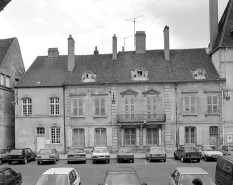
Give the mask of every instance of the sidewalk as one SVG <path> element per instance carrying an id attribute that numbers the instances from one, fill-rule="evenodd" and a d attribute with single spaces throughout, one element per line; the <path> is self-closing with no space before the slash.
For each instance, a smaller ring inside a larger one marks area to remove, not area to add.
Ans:
<path id="1" fill-rule="evenodd" d="M 142 159 L 145 158 L 145 153 L 134 153 L 134 158 L 138 159 Z M 67 158 L 67 154 L 59 154 L 61 160 L 66 160 Z M 117 153 L 110 153 L 110 157 L 111 159 L 115 159 L 117 155 Z M 173 153 L 167 153 L 167 157 L 168 159 L 170 158 L 174 158 L 174 157 Z M 86 154 L 86 159 L 91 159 L 91 153 L 87 153 L 89 154 Z"/>

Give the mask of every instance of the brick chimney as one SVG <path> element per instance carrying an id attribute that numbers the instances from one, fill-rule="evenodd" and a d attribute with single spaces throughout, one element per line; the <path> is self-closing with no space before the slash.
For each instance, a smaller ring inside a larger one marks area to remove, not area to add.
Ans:
<path id="1" fill-rule="evenodd" d="M 51 58 L 55 58 L 59 56 L 59 53 L 58 48 L 49 48 L 48 51 L 48 57 Z"/>
<path id="2" fill-rule="evenodd" d="M 135 36 L 136 38 L 136 54 L 139 54 L 146 53 L 146 36 L 145 31 L 137 31 Z"/>
<path id="3" fill-rule="evenodd" d="M 112 38 L 112 59 L 114 59 L 112 60 L 117 59 L 117 38 L 115 34 L 114 34 Z"/>
<path id="4" fill-rule="evenodd" d="M 169 38 L 169 27 L 167 26 L 165 26 L 163 33 L 164 31 L 164 57 L 166 61 L 170 61 L 170 53 Z"/>
<path id="5" fill-rule="evenodd" d="M 95 46 L 94 55 L 98 55 L 99 53 L 98 49 L 97 51 L 97 46 Z"/>
<path id="6" fill-rule="evenodd" d="M 75 52 L 74 54 L 75 50 L 75 44 L 74 44 L 75 42 L 73 38 L 72 39 L 72 35 L 69 35 L 68 42 L 68 71 L 71 72 L 72 72 L 75 66 Z"/>
<path id="7" fill-rule="evenodd" d="M 218 34 L 218 0 L 209 0 L 209 17 L 210 33 L 210 51 L 212 51 L 213 47 L 214 44 Z"/>

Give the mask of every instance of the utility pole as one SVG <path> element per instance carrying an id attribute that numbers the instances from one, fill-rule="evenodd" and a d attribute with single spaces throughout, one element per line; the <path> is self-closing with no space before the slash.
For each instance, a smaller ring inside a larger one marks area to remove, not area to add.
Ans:
<path id="1" fill-rule="evenodd" d="M 143 24 L 143 23 L 135 21 L 135 19 L 142 17 L 143 15 L 135 17 L 132 18 L 126 19 L 125 20 L 125 21 L 129 21 L 134 22 L 134 48 L 136 44 L 135 43 L 135 23 L 139 23 Z"/>
<path id="2" fill-rule="evenodd" d="M 124 39 L 124 52 L 125 50 L 125 39 L 126 39 L 133 36 L 132 34 L 131 36 L 129 36 L 121 38 L 119 39 Z"/>

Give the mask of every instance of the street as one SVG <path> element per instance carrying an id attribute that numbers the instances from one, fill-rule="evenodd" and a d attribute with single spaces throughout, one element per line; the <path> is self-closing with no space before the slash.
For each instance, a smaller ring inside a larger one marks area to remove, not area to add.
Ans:
<path id="1" fill-rule="evenodd" d="M 58 164 L 46 163 L 38 166 L 36 161 L 32 161 L 25 165 L 16 163 L 9 165 L 7 163 L 3 163 L 0 167 L 5 167 L 9 166 L 16 171 L 22 173 L 23 181 L 23 185 L 34 185 L 40 176 L 43 172 L 50 168 L 59 167 L 74 167 L 80 175 L 81 179 L 82 185 L 98 185 L 99 183 L 103 183 L 103 179 L 108 168 L 113 167 L 133 167 L 137 172 L 140 178 L 142 183 L 144 182 L 150 185 L 154 184 L 159 185 L 169 184 L 169 174 L 177 167 L 185 167 L 189 166 L 200 167 L 207 171 L 214 179 L 215 175 L 215 171 L 216 163 L 215 161 L 207 161 L 207 162 L 203 160 L 199 163 L 194 162 L 192 163 L 189 162 L 183 163 L 181 161 L 172 159 L 167 159 L 167 162 L 163 162 L 157 161 L 149 162 L 144 159 L 135 159 L 135 163 L 126 163 L 128 162 L 118 164 L 116 159 L 111 159 L 109 164 L 105 163 L 101 163 L 93 164 L 91 160 L 87 160 L 86 164 L 81 163 L 77 163 L 67 164 L 67 160 L 61 160 L 56 163 Z"/>

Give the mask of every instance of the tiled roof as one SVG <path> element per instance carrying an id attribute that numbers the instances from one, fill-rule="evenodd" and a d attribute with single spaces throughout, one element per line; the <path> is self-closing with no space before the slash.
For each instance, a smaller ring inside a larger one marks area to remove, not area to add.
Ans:
<path id="1" fill-rule="evenodd" d="M 0 39 L 0 65 L 5 56 L 8 50 L 14 39 L 15 38 L 11 38 L 7 39 Z"/>
<path id="2" fill-rule="evenodd" d="M 61 86 L 65 83 L 67 85 L 76 85 L 98 83 L 132 83 L 131 76 L 131 70 L 134 70 L 140 67 L 144 68 L 148 73 L 149 78 L 148 82 L 162 83 L 171 82 L 177 82 L 200 81 L 198 80 L 194 80 L 191 71 L 195 71 L 199 68 L 204 68 L 208 76 L 206 80 L 221 80 L 218 73 L 215 69 L 210 57 L 206 52 L 206 48 L 201 49 L 192 49 L 172 50 L 170 51 L 171 61 L 165 61 L 164 56 L 164 50 L 152 50 L 148 51 L 144 54 L 137 54 L 133 51 L 127 52 L 118 52 L 118 59 L 112 60 L 112 54 L 82 55 L 75 56 L 75 67 L 73 72 L 67 72 L 67 56 L 59 56 L 57 59 L 55 58 L 50 59 L 46 56 L 37 57 L 37 58 L 17 85 L 17 87 L 44 86 Z M 97 74 L 96 82 L 81 82 L 82 74 L 87 71 L 90 71 Z M 36 83 L 41 81 L 41 84 Z"/>
<path id="3" fill-rule="evenodd" d="M 233 0 L 229 0 L 229 1 L 225 10 L 222 16 L 220 21 L 219 22 L 218 29 L 219 33 L 218 34 L 212 50 L 213 51 L 219 47 L 233 47 L 233 33 L 231 33 L 233 30 Z"/>

